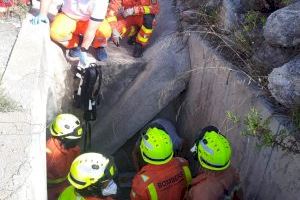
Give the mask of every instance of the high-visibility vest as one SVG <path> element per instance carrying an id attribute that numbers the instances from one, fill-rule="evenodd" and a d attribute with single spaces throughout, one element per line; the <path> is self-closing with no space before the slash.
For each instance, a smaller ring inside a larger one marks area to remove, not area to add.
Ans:
<path id="1" fill-rule="evenodd" d="M 58 199 L 59 200 L 85 200 L 85 198 L 83 197 L 74 190 L 76 189 L 72 186 L 70 186 L 66 188 L 61 194 Z"/>

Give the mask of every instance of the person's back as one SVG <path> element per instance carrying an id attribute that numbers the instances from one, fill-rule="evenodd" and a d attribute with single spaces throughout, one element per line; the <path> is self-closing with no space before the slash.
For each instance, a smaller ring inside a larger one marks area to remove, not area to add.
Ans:
<path id="1" fill-rule="evenodd" d="M 194 158 L 198 161 L 201 167 L 197 176 L 197 177 L 192 180 L 191 186 L 189 190 L 186 195 L 185 199 L 190 200 L 217 200 L 224 199 L 233 200 L 238 200 L 242 199 L 242 191 L 239 184 L 239 175 L 237 171 L 231 166 L 231 146 L 229 142 L 225 136 L 221 134 L 217 128 L 213 126 L 203 128 L 199 138 L 196 141 L 194 146 L 191 150 L 194 154 Z"/>
<path id="2" fill-rule="evenodd" d="M 149 164 L 143 167 L 133 180 L 132 187 L 133 189 L 131 193 L 131 199 L 153 199 L 151 192 L 155 191 L 157 195 L 158 199 L 162 199 L 162 200 L 166 199 L 179 200 L 183 198 L 189 182 L 191 178 L 189 172 L 188 166 L 188 162 L 182 158 L 176 157 L 167 163 L 162 165 L 153 165 Z"/>
<path id="3" fill-rule="evenodd" d="M 237 172 L 233 167 L 229 167 L 229 168 L 223 171 L 217 172 L 205 172 L 199 173 L 197 177 L 193 179 L 191 185 L 191 189 L 189 190 L 188 197 L 187 199 L 194 200 L 207 200 L 230 199 L 239 199 L 237 198 L 233 198 L 235 197 L 235 193 L 239 188 L 238 189 L 239 180 L 239 176 Z"/>
<path id="4" fill-rule="evenodd" d="M 154 127 L 146 130 L 142 133 L 140 145 L 140 154 L 146 165 L 144 165 L 134 178 L 132 184 L 132 188 L 130 196 L 132 200 L 145 200 L 160 199 L 162 200 L 167 199 L 178 200 L 182 199 L 191 180 L 191 175 L 188 163 L 185 159 L 177 157 L 178 158 L 173 158 L 174 155 L 172 142 L 170 137 L 164 130 Z"/>
<path id="5" fill-rule="evenodd" d="M 76 157 L 80 154 L 80 150 L 79 146 L 76 146 L 72 148 L 66 149 L 58 139 L 52 137 L 47 140 L 46 148 L 47 146 L 47 157 L 46 155 L 47 161 L 47 176 L 48 180 L 53 180 L 53 181 L 58 179 L 61 178 L 65 180 L 70 168 L 71 164 Z"/>

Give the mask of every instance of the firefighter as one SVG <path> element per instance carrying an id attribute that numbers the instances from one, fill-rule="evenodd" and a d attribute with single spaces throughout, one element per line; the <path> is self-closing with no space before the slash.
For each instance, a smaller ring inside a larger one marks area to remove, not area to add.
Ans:
<path id="1" fill-rule="evenodd" d="M 51 136 L 47 141 L 46 145 L 47 173 L 48 199 L 51 200 L 56 200 L 63 189 L 69 185 L 66 180 L 69 169 L 73 161 L 80 153 L 80 149 L 78 145 L 80 139 L 82 135 L 82 130 L 79 119 L 75 116 L 71 114 L 59 114 L 53 121 L 50 126 L 50 130 Z"/>
<path id="2" fill-rule="evenodd" d="M 97 60 L 107 60 L 107 53 L 105 49 L 107 44 L 107 40 L 111 35 L 111 28 L 109 24 L 105 19 L 108 5 L 108 0 L 99 1 L 89 0 L 64 0 L 61 10 L 55 17 L 51 25 L 50 35 L 53 40 L 70 49 L 69 56 L 74 57 L 79 57 L 80 61 L 82 65 L 88 65 L 89 61 L 87 58 L 87 52 L 91 44 L 95 48 Z M 40 11 L 38 15 L 34 17 L 31 21 L 32 24 L 48 23 L 49 21 L 47 15 L 52 0 L 41 0 Z M 81 36 L 83 36 L 82 43 L 80 40 Z"/>
<path id="3" fill-rule="evenodd" d="M 232 150 L 229 142 L 225 136 L 219 133 L 219 131 L 216 127 L 212 126 L 208 126 L 202 130 L 201 136 L 197 139 L 191 151 L 194 153 L 195 160 L 196 158 L 200 164 L 201 168 L 196 178 L 192 179 L 191 187 L 186 195 L 186 199 L 191 200 L 208 200 L 231 199 L 238 200 L 242 199 L 242 191 L 239 185 L 239 175 L 235 168 L 231 167 L 231 154 Z"/>
<path id="4" fill-rule="evenodd" d="M 180 156 L 182 153 L 182 149 L 185 143 L 184 139 L 180 138 L 178 134 L 176 128 L 172 122 L 164 118 L 158 118 L 156 119 L 155 119 L 145 126 L 141 132 L 142 132 L 150 128 L 154 128 L 155 127 L 164 131 L 169 135 L 172 141 L 173 146 L 174 156 Z M 133 163 L 136 170 L 139 171 L 141 167 L 145 164 L 141 156 L 139 151 L 140 141 L 138 141 L 135 145 L 133 150 L 132 153 Z"/>
<path id="5" fill-rule="evenodd" d="M 153 32 L 153 26 L 155 18 L 159 11 L 159 4 L 157 0 L 112 0 L 109 6 L 107 16 L 108 20 L 109 20 L 113 30 L 112 34 L 112 38 L 114 42 L 118 47 L 119 43 L 119 39 L 123 37 L 129 37 L 128 44 L 134 45 L 134 49 L 133 54 L 134 57 L 141 57 L 143 53 L 144 48 L 148 43 L 151 36 Z"/>
<path id="6" fill-rule="evenodd" d="M 188 163 L 185 159 L 178 157 L 173 157 L 173 145 L 170 136 L 164 131 L 155 127 L 146 130 L 141 134 L 140 149 L 140 155 L 146 164 L 141 169 L 135 176 L 132 183 L 132 189 L 130 195 L 132 200 L 143 200 L 166 199 L 179 200 L 183 198 L 186 190 L 191 180 L 191 174 Z"/>
<path id="7" fill-rule="evenodd" d="M 70 171 L 68 175 L 68 179 L 71 185 L 62 192 L 58 200 L 113 200 L 113 198 L 117 193 L 117 186 L 114 180 L 116 173 L 116 168 L 112 159 L 104 156 L 98 153 L 86 153 L 77 157 L 73 162 L 71 166 Z"/>

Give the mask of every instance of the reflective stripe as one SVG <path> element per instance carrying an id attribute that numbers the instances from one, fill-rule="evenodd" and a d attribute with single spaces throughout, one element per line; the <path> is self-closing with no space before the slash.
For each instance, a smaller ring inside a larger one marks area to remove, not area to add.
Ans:
<path id="1" fill-rule="evenodd" d="M 66 188 L 60 195 L 58 199 L 59 200 L 84 200 L 85 198 L 83 197 L 74 190 L 76 189 L 72 186 L 70 186 Z"/>
<path id="2" fill-rule="evenodd" d="M 188 166 L 183 166 L 183 169 L 186 180 L 188 185 L 190 185 L 192 178 L 190 170 Z"/>
<path id="3" fill-rule="evenodd" d="M 148 42 L 148 38 L 145 38 L 140 35 L 140 32 L 137 36 L 137 40 L 143 43 L 147 43 Z"/>
<path id="4" fill-rule="evenodd" d="M 136 30 L 135 26 L 131 26 L 130 29 L 130 31 L 128 35 L 130 37 L 135 35 L 136 31 Z"/>
<path id="5" fill-rule="evenodd" d="M 112 22 L 116 22 L 117 21 L 117 17 L 115 16 L 111 16 L 113 17 L 108 17 L 106 18 L 107 22 L 110 22 L 108 23 Z"/>
<path id="6" fill-rule="evenodd" d="M 52 154 L 52 151 L 48 148 L 46 148 L 46 153 Z"/>
<path id="7" fill-rule="evenodd" d="M 126 27 L 122 27 L 122 31 L 121 35 L 123 36 L 126 32 L 127 31 Z"/>
<path id="8" fill-rule="evenodd" d="M 150 14 L 150 7 L 148 6 L 143 6 L 144 10 L 144 14 Z"/>
<path id="9" fill-rule="evenodd" d="M 61 177 L 63 178 L 51 179 L 47 179 L 47 183 L 50 184 L 56 184 L 64 182 L 66 179 L 66 177 Z"/>
<path id="10" fill-rule="evenodd" d="M 147 29 L 143 24 L 141 28 L 141 29 L 144 33 L 149 34 L 151 34 L 153 31 L 153 29 Z"/>
<path id="11" fill-rule="evenodd" d="M 145 175 L 142 174 L 141 177 L 144 182 L 147 182 L 149 179 L 149 177 Z"/>
<path id="12" fill-rule="evenodd" d="M 150 194 L 151 200 L 158 200 L 158 198 L 157 193 L 155 188 L 154 183 L 152 183 L 148 185 L 148 189 Z"/>

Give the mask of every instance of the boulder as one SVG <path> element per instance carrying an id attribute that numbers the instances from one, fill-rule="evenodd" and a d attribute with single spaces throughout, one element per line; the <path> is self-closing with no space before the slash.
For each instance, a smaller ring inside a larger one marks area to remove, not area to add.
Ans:
<path id="1" fill-rule="evenodd" d="M 274 68 L 279 67 L 291 60 L 297 53 L 297 52 L 292 49 L 288 48 L 280 48 L 269 45 L 268 43 L 265 41 L 258 45 L 254 51 L 254 55 L 252 57 L 256 64 L 257 63 L 264 66 L 268 72 L 271 72 Z"/>
<path id="2" fill-rule="evenodd" d="M 274 98 L 279 102 L 287 107 L 292 108 L 294 108 L 300 105 L 300 56 L 297 56 L 296 58 L 285 64 L 282 67 L 276 68 L 270 73 L 268 78 L 269 82 L 269 83 L 268 87 Z"/>
<path id="3" fill-rule="evenodd" d="M 300 44 L 300 22 L 299 24 L 300 18 L 300 2 L 296 2 L 296 3 L 290 5 L 284 8 L 278 10 L 274 12 L 268 17 L 264 31 L 264 36 L 266 40 L 269 44 L 278 46 L 283 47 L 294 47 Z"/>

